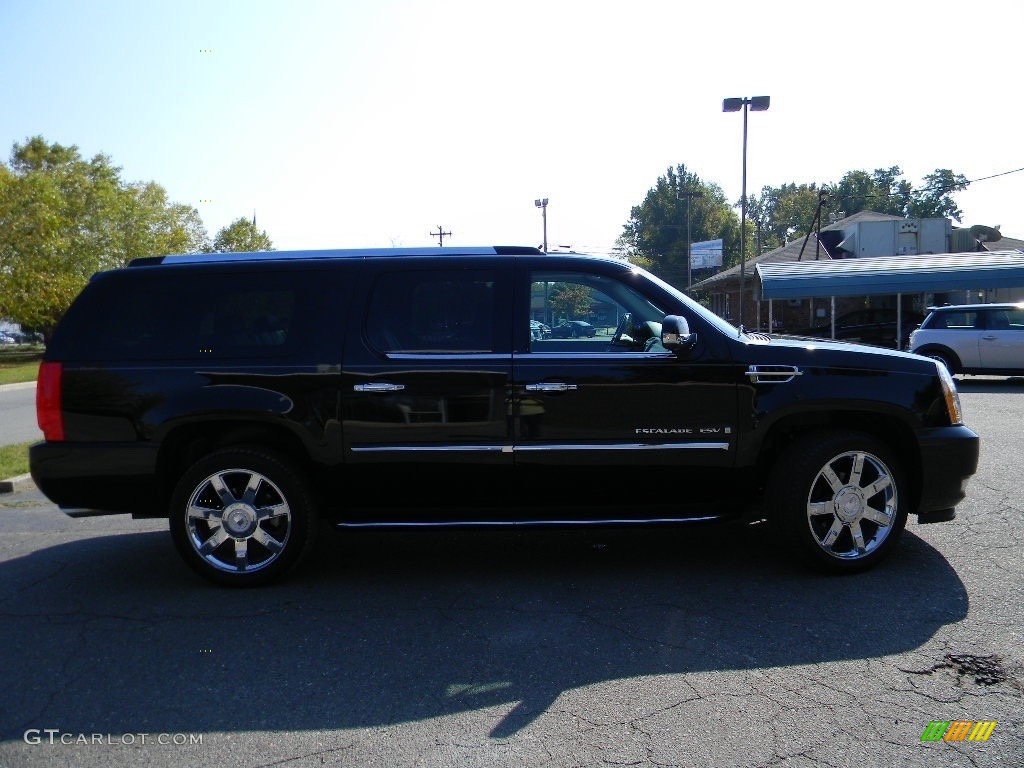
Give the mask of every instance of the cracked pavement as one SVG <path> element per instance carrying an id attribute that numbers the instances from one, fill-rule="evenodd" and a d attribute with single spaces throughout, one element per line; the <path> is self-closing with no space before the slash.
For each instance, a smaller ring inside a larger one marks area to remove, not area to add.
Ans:
<path id="1" fill-rule="evenodd" d="M 174 553 L 164 521 L 132 521 L 124 516 L 70 520 L 45 501 L 29 483 L 0 498 L 0 640 L 4 649 L 0 709 L 0 768 L 47 766 L 683 766 L 727 767 L 1012 766 L 1024 765 L 1024 501 L 1018 485 L 1024 446 L 1024 381 L 980 378 L 960 383 L 967 421 L 982 437 L 981 467 L 954 522 L 925 526 L 910 522 L 898 552 L 878 568 L 860 576 L 822 578 L 777 558 L 756 526 L 744 529 L 618 532 L 352 534 L 327 538 L 308 567 L 281 586 L 246 591 L 215 589 L 191 574 Z M 998 721 L 987 742 L 920 742 L 924 729 L 935 720 Z M 160 734 L 202 735 L 202 744 L 154 744 Z M 54 729 L 56 743 L 25 743 L 27 729 Z M 79 743 L 96 733 L 102 743 Z"/>

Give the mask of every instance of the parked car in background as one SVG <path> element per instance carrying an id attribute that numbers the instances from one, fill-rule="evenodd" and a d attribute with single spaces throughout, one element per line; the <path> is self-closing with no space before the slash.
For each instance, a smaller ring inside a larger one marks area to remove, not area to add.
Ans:
<path id="1" fill-rule="evenodd" d="M 531 340 L 540 340 L 551 337 L 552 331 L 548 325 L 535 320 L 530 320 L 531 336 Z"/>
<path id="2" fill-rule="evenodd" d="M 596 328 L 588 322 L 580 320 L 564 321 L 551 329 L 551 335 L 556 338 L 571 338 L 594 337 L 596 333 Z"/>
<path id="3" fill-rule="evenodd" d="M 930 313 L 918 329 L 912 333 L 909 342 L 909 351 L 941 361 L 951 373 L 1011 375 L 1024 375 L 1024 304 L 1007 304 L 992 304 L 955 305 L 930 308 Z"/>
<path id="4" fill-rule="evenodd" d="M 881 308 L 869 308 L 848 312 L 837 316 L 835 324 L 835 339 L 844 341 L 896 348 L 897 324 L 897 309 Z M 922 321 L 925 315 L 917 312 L 904 311 L 902 315 L 901 342 L 898 347 L 904 349 L 911 333 Z M 822 338 L 831 338 L 831 321 L 794 331 L 792 335 Z"/>

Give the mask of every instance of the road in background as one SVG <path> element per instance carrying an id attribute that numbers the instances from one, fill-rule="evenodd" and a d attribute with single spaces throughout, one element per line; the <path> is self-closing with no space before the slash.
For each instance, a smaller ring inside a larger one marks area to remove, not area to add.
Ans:
<path id="1" fill-rule="evenodd" d="M 35 405 L 35 381 L 22 384 L 0 385 L 0 446 L 9 445 L 38 440 L 42 439 L 42 434 L 37 425 Z"/>

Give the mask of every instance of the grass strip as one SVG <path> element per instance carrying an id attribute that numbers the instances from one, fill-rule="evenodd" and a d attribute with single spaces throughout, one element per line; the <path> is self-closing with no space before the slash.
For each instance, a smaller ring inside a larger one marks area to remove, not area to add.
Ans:
<path id="1" fill-rule="evenodd" d="M 12 445 L 0 446 L 0 479 L 7 479 L 29 473 L 28 448 L 31 442 L 26 442 Z"/>

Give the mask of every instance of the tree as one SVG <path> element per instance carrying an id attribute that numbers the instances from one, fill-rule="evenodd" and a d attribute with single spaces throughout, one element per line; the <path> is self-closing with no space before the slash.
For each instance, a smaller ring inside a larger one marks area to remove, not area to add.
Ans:
<path id="1" fill-rule="evenodd" d="M 561 283 L 556 283 L 551 288 L 549 300 L 551 308 L 557 316 L 569 319 L 578 319 L 584 317 L 589 313 L 593 300 L 590 289 L 584 285 Z"/>
<path id="2" fill-rule="evenodd" d="M 939 169 L 925 176 L 923 187 L 916 188 L 902 177 L 902 171 L 897 165 L 872 171 L 854 170 L 846 172 L 837 183 L 820 187 L 815 184 L 784 184 L 779 187 L 764 187 L 759 196 L 750 196 L 747 209 L 762 233 L 766 247 L 777 247 L 796 237 L 805 235 L 811 226 L 820 192 L 826 193 L 822 216 L 827 223 L 830 214 L 850 215 L 867 210 L 909 218 L 929 218 L 948 217 L 960 222 L 962 214 L 952 197 L 953 192 L 964 190 L 969 183 L 966 178 L 947 169 Z"/>
<path id="3" fill-rule="evenodd" d="M 213 251 L 222 252 L 264 251 L 273 250 L 273 243 L 265 231 L 257 229 L 255 222 L 242 217 L 218 231 L 213 243 Z"/>
<path id="4" fill-rule="evenodd" d="M 748 203 L 748 216 L 753 223 L 759 248 L 755 247 L 754 255 L 766 250 L 771 250 L 781 246 L 798 236 L 805 233 L 816 211 L 821 190 L 814 184 L 801 184 L 789 183 L 776 188 L 765 186 L 759 196 L 750 196 Z"/>
<path id="5" fill-rule="evenodd" d="M 617 242 L 617 251 L 632 262 L 645 267 L 672 284 L 684 287 L 687 283 L 687 208 L 689 204 L 690 243 L 723 238 L 726 266 L 739 262 L 739 218 L 728 204 L 721 188 L 716 185 L 703 182 L 680 163 L 675 169 L 669 167 L 648 192 L 641 204 L 631 209 L 631 216 Z M 693 197 L 680 199 L 680 193 L 693 193 Z"/>
<path id="6" fill-rule="evenodd" d="M 108 156 L 99 153 L 89 160 L 82 159 L 77 147 L 47 142 L 39 135 L 21 144 L 13 144 L 9 166 L 0 165 L 0 315 L 48 335 L 61 315 L 94 272 L 124 265 L 133 258 L 177 252 L 197 252 L 206 248 L 206 234 L 195 208 L 169 202 L 163 188 L 154 183 L 126 184 Z"/>
<path id="7" fill-rule="evenodd" d="M 952 193 L 966 189 L 969 183 L 965 176 L 957 174 L 947 169 L 938 169 L 924 177 L 925 186 L 910 193 L 907 208 L 907 215 L 914 218 L 950 217 L 959 223 L 962 219 L 963 213 L 952 198 Z"/>

